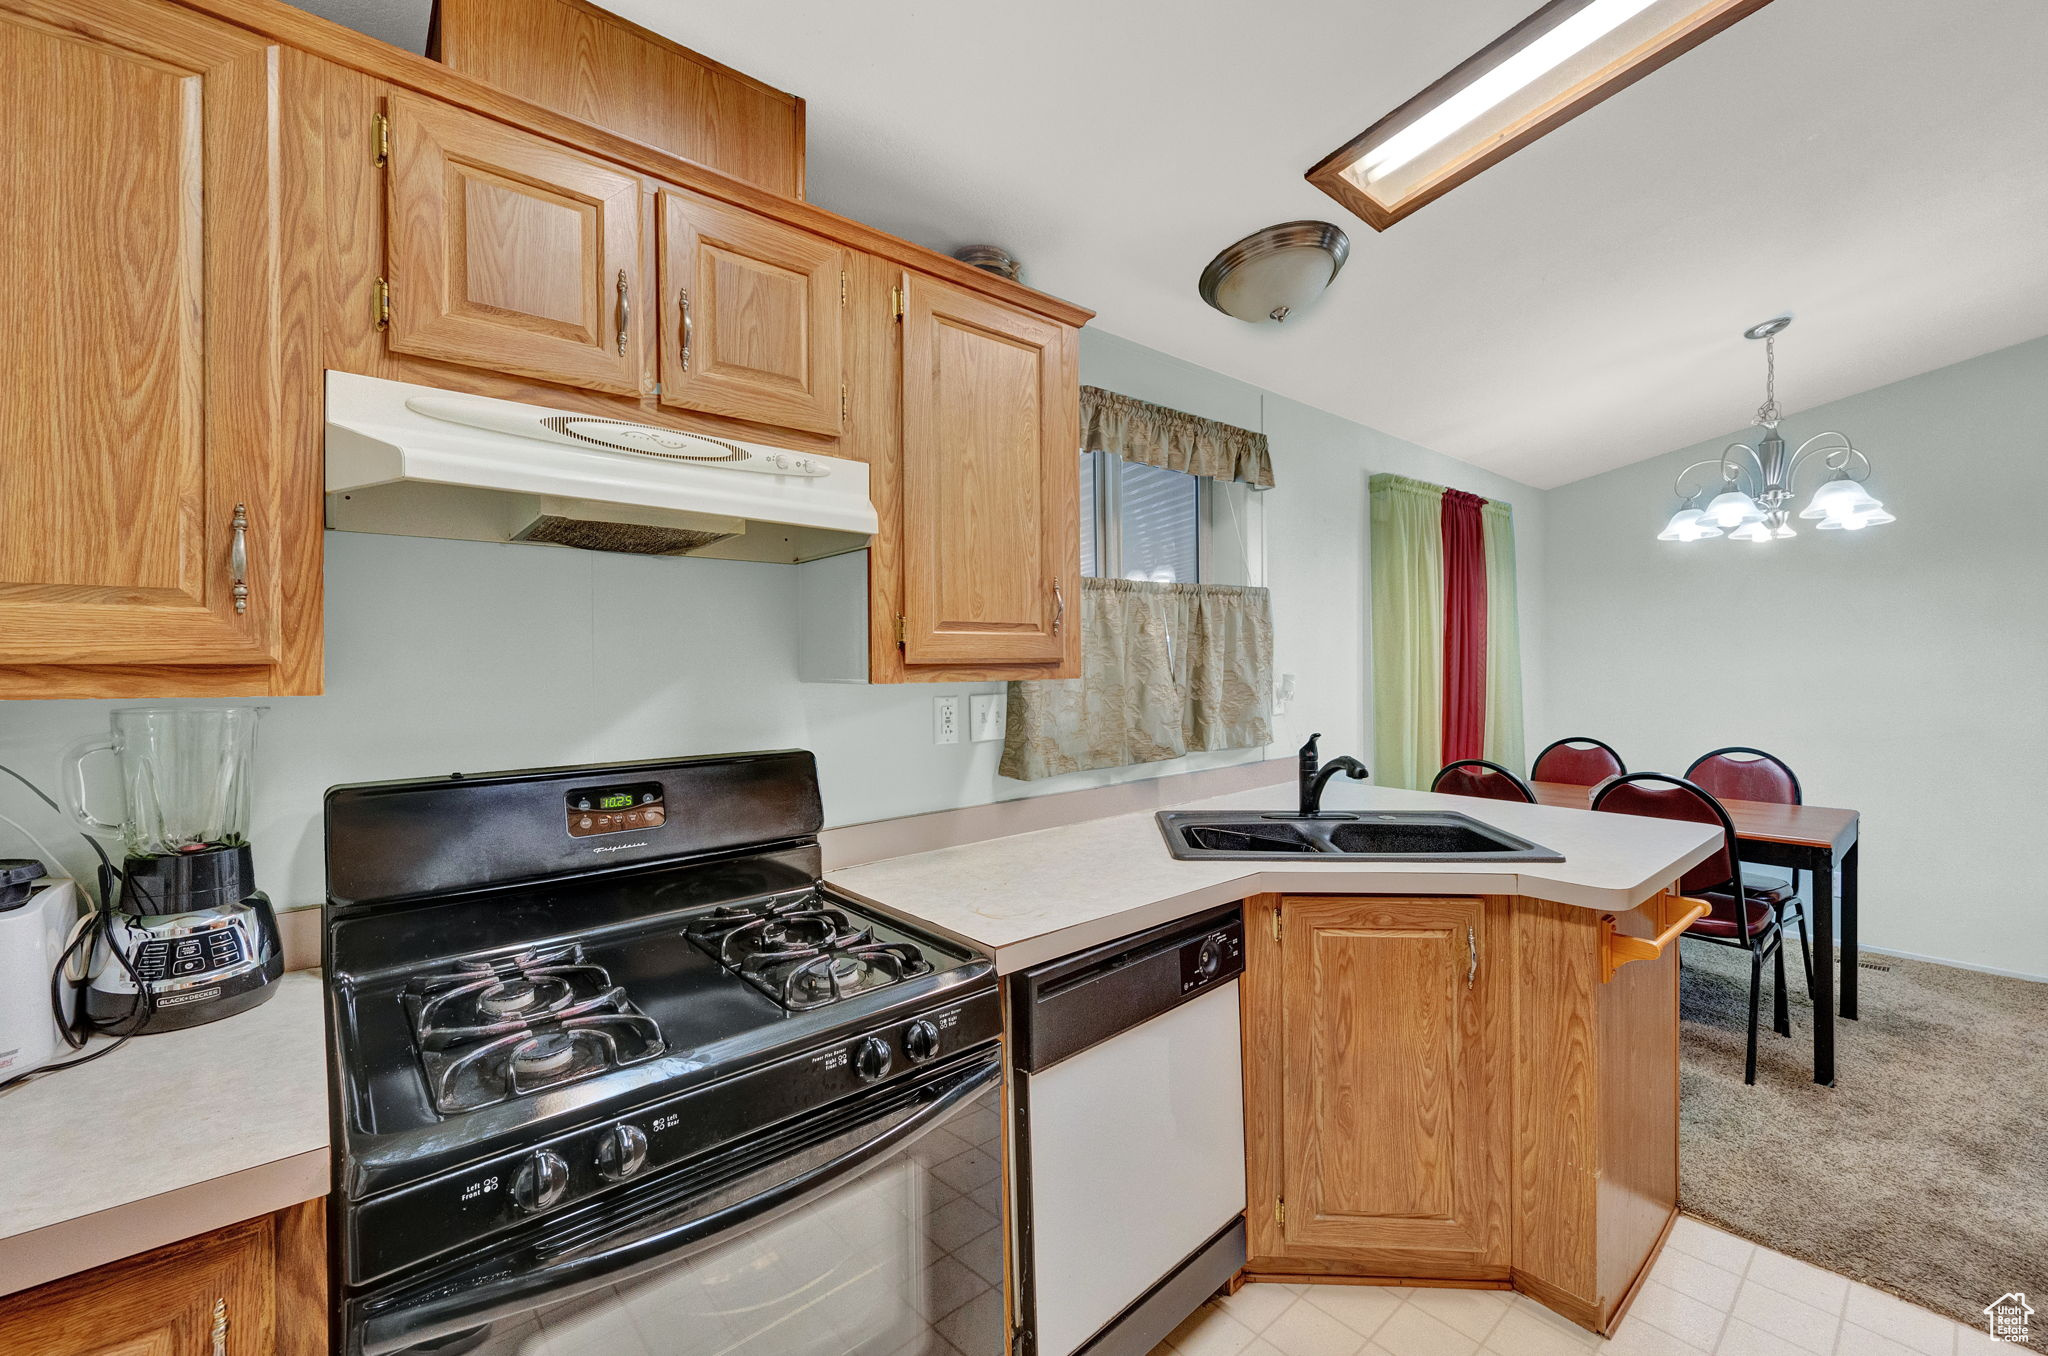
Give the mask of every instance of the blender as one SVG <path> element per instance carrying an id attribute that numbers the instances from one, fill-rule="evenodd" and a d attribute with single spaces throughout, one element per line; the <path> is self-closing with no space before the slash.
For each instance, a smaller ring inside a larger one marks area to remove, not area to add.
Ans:
<path id="1" fill-rule="evenodd" d="M 125 849 L 120 888 L 99 940 L 85 1012 L 95 1024 L 132 1034 L 185 1028 L 231 1015 L 266 1001 L 282 972 L 282 950 L 269 900 L 256 889 L 247 835 L 256 726 L 264 708 L 248 706 L 122 708 L 111 713 L 111 735 L 80 740 L 66 752 L 63 785 L 72 815 L 92 833 L 120 836 Z M 124 804 L 119 822 L 103 821 L 87 807 L 86 762 L 104 752 L 117 761 Z"/>

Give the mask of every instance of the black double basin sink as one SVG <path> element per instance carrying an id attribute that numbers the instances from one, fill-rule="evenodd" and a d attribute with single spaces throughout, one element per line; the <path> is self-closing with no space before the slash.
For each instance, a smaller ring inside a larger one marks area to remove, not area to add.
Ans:
<path id="1" fill-rule="evenodd" d="M 1260 860 L 1294 857 L 1363 861 L 1558 862 L 1564 855 L 1458 812 L 1444 811 L 1371 811 L 1325 812 L 1309 818 L 1283 812 L 1161 811 L 1156 816 L 1171 855 L 1179 860 Z"/>

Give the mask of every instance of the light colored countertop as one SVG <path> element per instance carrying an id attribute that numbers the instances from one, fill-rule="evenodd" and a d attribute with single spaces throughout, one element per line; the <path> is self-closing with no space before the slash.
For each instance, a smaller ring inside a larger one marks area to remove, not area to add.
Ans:
<path id="1" fill-rule="evenodd" d="M 1563 854 L 1563 862 L 1342 862 L 1289 857 L 1272 862 L 1172 859 L 1152 813 L 1127 814 L 838 869 L 828 874 L 831 883 L 857 897 L 960 938 L 990 953 L 1006 973 L 1247 896 L 1271 892 L 1467 894 L 1520 895 L 1607 912 L 1627 911 L 1650 898 L 1711 853 L 1719 831 L 1707 825 L 1332 782 L 1323 802 L 1325 810 L 1453 809 Z M 1289 810 L 1294 787 L 1284 784 L 1176 806 L 1180 809 Z"/>
<path id="2" fill-rule="evenodd" d="M 274 997 L 255 1009 L 184 1031 L 146 1035 L 82 1068 L 50 1074 L 0 1096 L 0 1295 L 322 1196 L 329 1192 L 329 1134 L 323 979 L 311 971 L 285 974 Z"/>

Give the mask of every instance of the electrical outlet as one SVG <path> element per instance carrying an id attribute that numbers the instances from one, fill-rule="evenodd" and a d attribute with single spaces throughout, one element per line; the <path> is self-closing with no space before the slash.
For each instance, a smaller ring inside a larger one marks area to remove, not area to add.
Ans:
<path id="1" fill-rule="evenodd" d="M 1296 676 L 1292 673 L 1282 673 L 1276 682 L 1273 697 L 1273 715 L 1284 714 L 1295 698 L 1297 689 Z"/>
<path id="2" fill-rule="evenodd" d="M 1006 713 L 1006 695 L 999 692 L 972 695 L 970 703 L 971 715 L 971 740 L 976 743 L 1003 739 L 1005 733 Z"/>
<path id="3" fill-rule="evenodd" d="M 957 694 L 934 697 L 934 712 L 933 743 L 942 745 L 959 743 L 961 738 L 960 721 L 960 704 Z"/>

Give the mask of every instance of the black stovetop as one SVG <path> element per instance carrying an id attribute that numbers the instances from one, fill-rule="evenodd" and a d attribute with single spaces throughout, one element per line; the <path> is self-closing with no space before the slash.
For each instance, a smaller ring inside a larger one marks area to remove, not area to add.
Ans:
<path id="1" fill-rule="evenodd" d="M 506 887 L 342 918 L 331 926 L 329 964 L 335 987 L 335 1044 L 343 1100 L 344 1190 L 354 1196 L 382 1190 L 590 1121 L 621 1114 L 635 1105 L 819 1046 L 945 1000 L 968 985 L 990 985 L 988 962 L 942 940 L 910 929 L 819 886 L 814 844 L 775 851 L 610 875 Z M 537 1090 L 479 1095 L 467 1074 L 435 1093 L 450 1056 L 475 1047 L 456 1040 L 437 1052 L 419 1028 L 423 1002 L 464 965 L 510 974 L 520 956 L 602 972 L 602 983 L 578 971 L 579 999 L 616 990 L 626 1011 L 643 1017 L 659 1035 L 645 1046 L 619 1041 L 630 1056 Z M 787 974 L 718 958 L 719 940 L 734 932 L 734 914 L 761 919 L 786 942 L 791 912 L 821 906 L 833 923 L 821 930 L 856 953 L 882 952 L 893 958 L 880 986 L 832 998 L 830 978 L 787 1002 Z"/>

